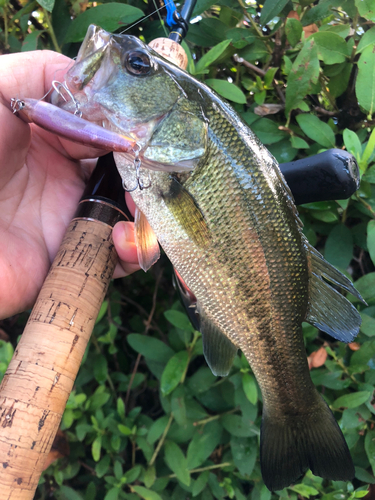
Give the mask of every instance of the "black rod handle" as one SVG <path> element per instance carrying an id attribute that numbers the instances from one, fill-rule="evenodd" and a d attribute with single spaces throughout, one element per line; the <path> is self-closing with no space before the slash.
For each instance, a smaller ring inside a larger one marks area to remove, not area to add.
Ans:
<path id="1" fill-rule="evenodd" d="M 358 165 L 353 155 L 344 150 L 336 149 L 331 149 L 317 155 L 287 163 L 280 164 L 280 168 L 291 191 L 297 205 L 313 202 L 343 199 L 347 199 L 359 188 L 360 178 Z"/>

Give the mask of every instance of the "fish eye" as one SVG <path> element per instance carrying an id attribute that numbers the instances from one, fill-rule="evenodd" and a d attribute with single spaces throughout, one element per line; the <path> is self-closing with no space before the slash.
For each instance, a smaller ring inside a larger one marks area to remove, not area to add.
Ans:
<path id="1" fill-rule="evenodd" d="M 145 76 L 150 72 L 151 68 L 151 63 L 149 58 L 144 52 L 138 51 L 134 51 L 127 54 L 125 61 L 125 67 L 128 72 L 136 76 Z"/>

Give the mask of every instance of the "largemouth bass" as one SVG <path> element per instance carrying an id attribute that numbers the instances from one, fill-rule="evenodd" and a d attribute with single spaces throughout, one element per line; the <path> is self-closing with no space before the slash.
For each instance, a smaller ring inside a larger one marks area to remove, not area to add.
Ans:
<path id="1" fill-rule="evenodd" d="M 131 137 L 136 141 L 135 155 L 115 153 L 115 160 L 126 188 L 130 191 L 137 208 L 136 221 L 136 237 L 141 265 L 146 269 L 158 258 L 159 242 L 184 282 L 196 297 L 196 311 L 207 361 L 214 374 L 224 376 L 228 373 L 239 348 L 245 354 L 261 388 L 263 400 L 260 452 L 263 479 L 269 490 L 279 490 L 293 483 L 309 468 L 317 475 L 334 480 L 351 480 L 354 475 L 354 468 L 346 442 L 330 410 L 317 391 L 310 378 L 303 341 L 301 323 L 306 321 L 344 342 L 350 342 L 358 332 L 361 317 L 351 303 L 331 286 L 336 285 L 360 298 L 350 281 L 327 262 L 308 242 L 304 235 L 291 194 L 274 158 L 230 106 L 206 86 L 164 59 L 135 37 L 110 34 L 96 27 L 90 27 L 74 65 L 67 74 L 65 84 L 74 99 L 66 104 L 57 93 L 53 98 L 54 103 L 74 112 L 79 108 L 84 118 Z"/>

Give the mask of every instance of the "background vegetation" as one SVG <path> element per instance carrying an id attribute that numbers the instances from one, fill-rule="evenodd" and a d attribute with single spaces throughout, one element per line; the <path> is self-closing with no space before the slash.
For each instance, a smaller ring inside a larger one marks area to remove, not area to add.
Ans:
<path id="1" fill-rule="evenodd" d="M 260 500 L 320 497 L 325 500 L 361 498 L 375 498 L 375 410 L 373 400 L 375 381 L 375 186 L 374 148 L 375 144 L 375 5 L 373 0 L 299 0 L 266 0 L 264 5 L 253 0 L 198 0 L 185 46 L 189 55 L 189 71 L 229 100 L 280 162 L 305 157 L 333 147 L 346 149 L 356 156 L 362 175 L 361 188 L 351 199 L 307 204 L 299 208 L 306 235 L 330 262 L 348 274 L 369 305 L 361 308 L 363 323 L 355 343 L 345 346 L 305 324 L 304 333 L 312 378 L 335 414 L 347 440 L 356 466 L 356 476 L 352 483 L 322 481 L 308 472 L 300 483 L 272 495 L 261 482 L 258 448 L 262 396 L 246 359 L 240 354 L 227 378 L 214 378 L 203 359 L 201 338 L 189 324 L 172 286 L 171 267 L 164 256 L 149 274 L 141 272 L 113 284 L 103 306 L 74 389 L 67 406 L 51 460 L 38 489 L 36 499 L 81 500 L 117 500 L 243 499 Z M 74 57 L 90 22 L 109 30 L 121 30 L 139 20 L 128 32 L 149 41 L 165 32 L 152 1 L 135 0 L 114 3 L 79 0 L 0 0 L 0 48 L 3 53 L 49 48 Z M 0 370 L 4 372 L 24 323 L 25 315 L 2 322 L 0 349 Z"/>

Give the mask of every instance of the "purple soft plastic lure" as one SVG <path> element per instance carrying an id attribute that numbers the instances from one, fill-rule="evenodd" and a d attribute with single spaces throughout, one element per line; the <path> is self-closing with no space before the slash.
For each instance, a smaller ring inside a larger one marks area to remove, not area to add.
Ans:
<path id="1" fill-rule="evenodd" d="M 114 132 L 92 123 L 58 107 L 43 101 L 29 98 L 22 99 L 11 99 L 13 112 L 19 115 L 21 119 L 28 123 L 34 123 L 44 129 L 74 142 L 110 151 L 119 152 L 125 152 L 132 151 L 135 145 L 135 141 L 131 138 Z"/>

